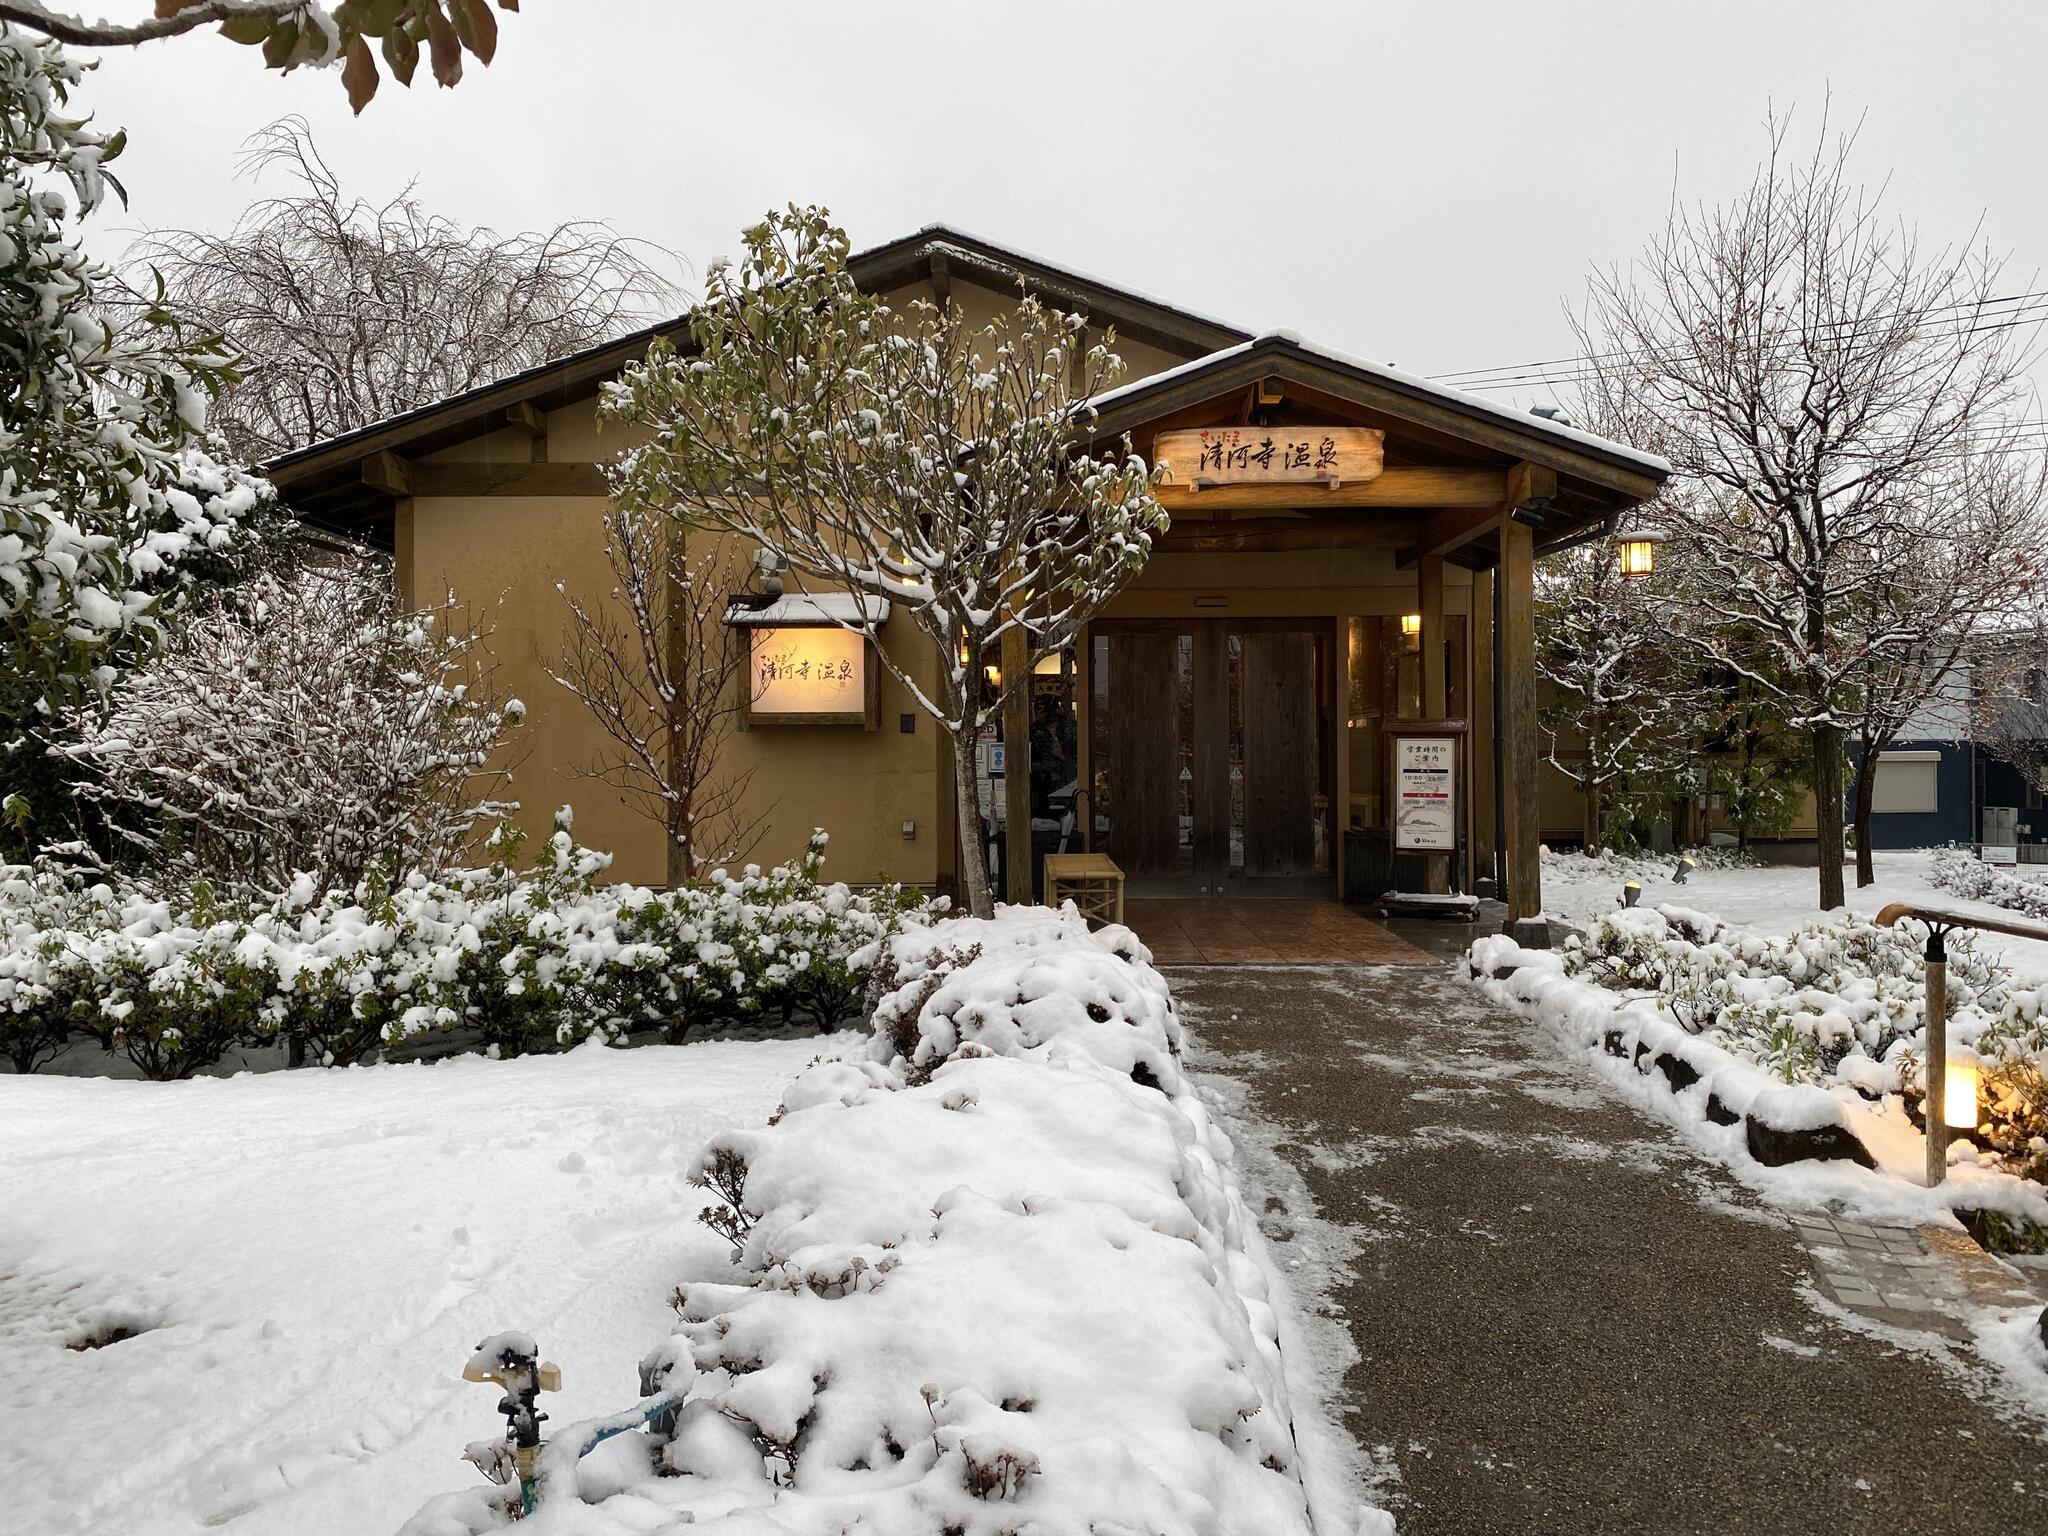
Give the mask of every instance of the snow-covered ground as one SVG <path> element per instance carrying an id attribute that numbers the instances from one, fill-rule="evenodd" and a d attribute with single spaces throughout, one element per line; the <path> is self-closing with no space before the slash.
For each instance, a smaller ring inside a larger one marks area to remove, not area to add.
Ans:
<path id="1" fill-rule="evenodd" d="M 1550 917 L 1582 927 L 1596 916 L 1619 907 L 1622 882 L 1633 878 L 1642 886 L 1640 905 L 1673 904 L 1705 912 L 1765 934 L 1784 934 L 1819 916 L 1817 870 L 1809 868 L 1765 866 L 1695 870 L 1683 886 L 1672 881 L 1676 857 L 1588 859 L 1576 854 L 1546 855 L 1543 866 L 1544 910 Z M 2003 908 L 1963 899 L 1934 885 L 1929 878 L 1932 854 L 1925 850 L 1876 852 L 1873 857 L 1875 885 L 1858 890 L 1849 871 L 1848 910 L 1870 916 L 1892 902 L 1907 902 L 2009 920 L 2029 920 Z M 2048 984 L 2048 943 L 1983 933 L 1973 938 L 1984 952 L 2001 958 L 2021 985 Z"/>
<path id="2" fill-rule="evenodd" d="M 665 1303 L 677 1274 L 727 1250 L 694 1216 L 705 1196 L 688 1182 L 695 1152 L 711 1134 L 765 1118 L 794 1074 L 850 1036 L 612 1050 L 593 1045 L 555 1056 L 290 1072 L 164 1084 L 0 1075 L 0 1528 L 27 1536 L 61 1532 L 186 1533 L 214 1529 L 315 1536 L 393 1532 L 429 1493 L 475 1476 L 458 1458 L 466 1441 L 501 1434 L 493 1390 L 458 1379 L 473 1344 L 500 1328 L 526 1329 L 564 1370 L 563 1390 L 543 1402 L 557 1423 L 613 1411 L 638 1397 L 637 1358 L 675 1322 Z M 66 1342 L 116 1326 L 142 1330 L 104 1348 L 70 1350 Z"/>

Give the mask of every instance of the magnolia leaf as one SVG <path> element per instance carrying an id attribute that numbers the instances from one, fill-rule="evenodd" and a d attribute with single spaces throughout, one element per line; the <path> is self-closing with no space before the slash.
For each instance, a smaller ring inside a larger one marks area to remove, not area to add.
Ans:
<path id="1" fill-rule="evenodd" d="M 426 14 L 432 72 L 437 82 L 444 87 L 454 87 L 462 77 L 462 46 L 455 31 L 434 0 L 428 0 Z"/>
<path id="2" fill-rule="evenodd" d="M 380 80 L 375 61 L 367 42 L 359 33 L 349 38 L 342 73 L 342 80 L 354 113 L 359 114 L 376 93 Z"/>
<path id="3" fill-rule="evenodd" d="M 289 66 L 297 49 L 300 33 L 300 25 L 296 20 L 287 18 L 277 22 L 262 45 L 266 67 L 282 70 Z"/>
<path id="4" fill-rule="evenodd" d="M 519 11 L 519 0 L 497 0 L 500 9 L 515 13 Z"/>
<path id="5" fill-rule="evenodd" d="M 382 37 L 381 49 L 394 77 L 403 85 L 409 88 L 415 72 L 419 56 L 418 44 L 402 26 L 392 26 Z"/>
<path id="6" fill-rule="evenodd" d="M 461 41 L 483 64 L 488 65 L 494 56 L 497 39 L 496 21 L 484 0 L 451 0 L 453 24 Z"/>
<path id="7" fill-rule="evenodd" d="M 229 18 L 221 24 L 220 33 L 237 44 L 248 46 L 260 45 L 270 38 L 276 19 L 266 15 L 243 15 Z"/>

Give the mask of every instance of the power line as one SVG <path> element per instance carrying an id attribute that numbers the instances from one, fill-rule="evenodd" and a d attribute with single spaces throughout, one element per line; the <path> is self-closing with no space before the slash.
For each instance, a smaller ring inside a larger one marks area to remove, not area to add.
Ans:
<path id="1" fill-rule="evenodd" d="M 1517 387 L 1581 382 L 1593 374 L 1600 363 L 1626 359 L 1637 354 L 1624 348 L 1606 352 L 1585 354 L 1432 375 L 1432 380 L 1472 392 L 1494 392 Z M 1964 317 L 2003 306 L 2008 310 L 1985 324 L 1968 327 L 1964 334 L 2013 329 L 2043 323 L 2033 316 L 2048 318 L 2048 289 L 1929 308 L 1915 320 L 1915 328 L 1934 326 L 1945 315 Z M 1816 328 L 1820 333 L 1889 318 L 1883 315 L 1842 321 Z"/>

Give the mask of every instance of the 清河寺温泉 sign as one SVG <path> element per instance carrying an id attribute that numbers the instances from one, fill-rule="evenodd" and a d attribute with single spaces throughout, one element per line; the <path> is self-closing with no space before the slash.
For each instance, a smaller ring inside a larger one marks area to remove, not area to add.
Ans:
<path id="1" fill-rule="evenodd" d="M 1456 782 L 1457 741 L 1453 736 L 1397 736 L 1394 751 L 1394 846 L 1399 851 L 1447 852 L 1456 849 Z"/>
<path id="2" fill-rule="evenodd" d="M 1175 486 L 1194 487 L 1204 484 L 1341 484 L 1370 480 L 1382 473 L 1384 433 L 1377 429 L 1351 426 L 1264 427 L 1236 425 L 1161 432 L 1154 443 L 1154 459 Z"/>
<path id="3" fill-rule="evenodd" d="M 860 716 L 865 708 L 866 639 L 861 635 L 835 626 L 754 629 L 750 634 L 751 712 L 755 717 L 835 715 Z"/>

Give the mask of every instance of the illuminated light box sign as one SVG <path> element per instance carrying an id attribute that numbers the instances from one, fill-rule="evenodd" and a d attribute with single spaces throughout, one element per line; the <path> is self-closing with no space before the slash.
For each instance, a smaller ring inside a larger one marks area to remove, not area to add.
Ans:
<path id="1" fill-rule="evenodd" d="M 754 717 L 841 715 L 864 719 L 868 663 L 866 638 L 839 627 L 754 628 L 750 632 L 750 710 Z"/>
<path id="2" fill-rule="evenodd" d="M 873 652 L 872 628 L 887 620 L 889 604 L 872 598 L 856 606 L 854 598 L 829 594 L 789 594 L 764 605 L 735 599 L 725 618 L 747 650 L 744 678 L 746 701 L 740 720 L 742 730 L 756 725 L 855 724 L 873 730 L 876 725 L 878 664 Z M 846 624 L 870 626 L 863 632 Z"/>

